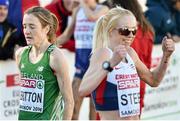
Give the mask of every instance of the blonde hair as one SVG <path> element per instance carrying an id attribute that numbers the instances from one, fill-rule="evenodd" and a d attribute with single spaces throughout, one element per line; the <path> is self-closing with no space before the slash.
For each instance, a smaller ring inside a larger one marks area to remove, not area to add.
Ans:
<path id="1" fill-rule="evenodd" d="M 114 28 L 115 28 L 118 22 L 122 17 L 123 16 L 127 15 L 131 15 L 134 16 L 132 12 L 128 10 L 118 6 L 116 8 L 112 8 L 107 14 L 101 17 L 97 20 L 93 34 L 93 45 L 92 52 L 93 52 L 97 49 L 107 47 L 109 42 L 109 32 Z"/>
<path id="2" fill-rule="evenodd" d="M 48 24 L 50 28 L 48 34 L 47 32 L 48 40 L 49 42 L 53 43 L 55 41 L 56 37 L 56 32 L 58 28 L 58 20 L 56 16 L 48 10 L 42 7 L 38 7 L 38 6 L 30 8 L 25 11 L 25 14 L 31 14 L 37 17 L 39 20 L 42 26 L 42 27 L 46 27 Z"/>

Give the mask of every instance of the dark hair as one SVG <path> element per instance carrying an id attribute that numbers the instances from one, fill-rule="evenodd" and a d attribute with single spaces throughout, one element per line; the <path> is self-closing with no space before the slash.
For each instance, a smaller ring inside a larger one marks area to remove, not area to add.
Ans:
<path id="1" fill-rule="evenodd" d="M 48 33 L 47 32 L 48 40 L 49 42 L 53 43 L 55 41 L 56 37 L 56 32 L 58 28 L 58 20 L 56 16 L 48 10 L 42 7 L 32 7 L 25 11 L 25 14 L 32 14 L 38 18 L 43 28 L 44 27 L 45 27 L 49 25 L 50 29 Z"/>
<path id="2" fill-rule="evenodd" d="M 153 36 L 154 34 L 154 30 L 150 23 L 149 23 L 145 17 L 141 6 L 138 2 L 137 0 L 113 0 L 113 2 L 114 6 L 118 5 L 124 8 L 129 10 L 133 13 L 136 18 L 136 19 L 139 23 L 142 28 L 143 33 L 148 31 L 152 32 Z"/>

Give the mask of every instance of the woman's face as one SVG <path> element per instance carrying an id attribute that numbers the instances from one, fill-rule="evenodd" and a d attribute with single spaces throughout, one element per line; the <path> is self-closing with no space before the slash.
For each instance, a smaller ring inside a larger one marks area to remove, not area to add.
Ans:
<path id="1" fill-rule="evenodd" d="M 38 18 L 32 14 L 25 14 L 23 20 L 23 29 L 27 44 L 30 45 L 39 45 L 43 42 L 41 41 L 45 41 L 46 38 L 47 40 L 47 29 L 46 29 L 47 27 L 42 28 L 42 26 Z"/>
<path id="2" fill-rule="evenodd" d="M 130 46 L 134 39 L 137 29 L 137 23 L 135 17 L 131 15 L 124 15 L 117 23 L 117 24 L 112 30 L 110 33 L 110 42 L 114 45 L 119 45 L 119 44 L 123 45 Z"/>
<path id="3" fill-rule="evenodd" d="M 0 23 L 5 21 L 6 17 L 7 19 L 8 11 L 8 7 L 3 5 L 0 5 Z"/>

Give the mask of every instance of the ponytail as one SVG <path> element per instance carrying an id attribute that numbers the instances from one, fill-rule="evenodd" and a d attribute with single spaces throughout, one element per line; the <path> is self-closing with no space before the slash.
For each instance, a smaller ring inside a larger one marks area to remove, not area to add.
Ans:
<path id="1" fill-rule="evenodd" d="M 56 16 L 52 13 L 51 12 L 52 20 L 51 19 L 52 23 L 49 23 L 50 27 L 50 31 L 48 32 L 49 40 L 48 38 L 49 42 L 54 43 L 56 40 L 56 32 L 58 29 L 58 20 Z"/>
<path id="2" fill-rule="evenodd" d="M 105 37 L 104 36 L 104 32 L 105 28 L 104 23 L 104 16 L 101 17 L 97 20 L 96 25 L 94 29 L 93 36 L 93 45 L 92 52 L 96 51 L 95 50 L 103 47 L 105 42 L 104 41 Z"/>

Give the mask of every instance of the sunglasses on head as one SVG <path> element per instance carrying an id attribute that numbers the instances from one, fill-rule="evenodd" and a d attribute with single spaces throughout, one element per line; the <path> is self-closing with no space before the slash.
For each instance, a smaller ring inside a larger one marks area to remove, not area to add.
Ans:
<path id="1" fill-rule="evenodd" d="M 131 32 L 134 36 L 136 34 L 137 30 L 138 29 L 131 29 L 131 30 L 125 27 L 123 28 L 116 28 L 116 29 L 120 35 L 126 36 L 130 35 Z"/>

